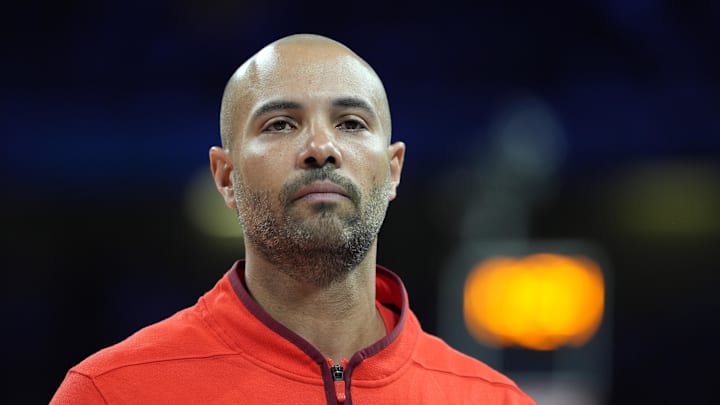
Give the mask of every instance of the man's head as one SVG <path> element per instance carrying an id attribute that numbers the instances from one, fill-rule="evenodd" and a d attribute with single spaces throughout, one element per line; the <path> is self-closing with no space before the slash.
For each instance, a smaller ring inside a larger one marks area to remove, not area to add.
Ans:
<path id="1" fill-rule="evenodd" d="M 299 34 L 282 38 L 266 46 L 240 66 L 231 77 L 225 88 L 221 106 L 220 123 L 221 139 L 225 148 L 231 147 L 235 134 L 238 115 L 247 114 L 248 105 L 243 100 L 276 84 L 275 79 L 298 85 L 303 90 L 312 90 L 313 83 L 294 82 L 298 79 L 311 75 L 322 81 L 326 73 L 340 73 L 349 81 L 355 80 L 354 85 L 370 86 L 372 101 L 377 103 L 377 112 L 389 142 L 391 134 L 391 122 L 388 102 L 382 82 L 370 65 L 343 44 L 323 36 L 306 34 Z M 328 58 L 335 59 L 336 63 L 325 66 L 325 60 L 311 60 L 316 56 L 323 59 Z"/>
<path id="2" fill-rule="evenodd" d="M 233 74 L 226 87 L 221 110 L 221 132 L 223 147 L 210 150 L 211 167 L 218 189 L 229 207 L 236 208 L 244 229 L 247 255 L 256 254 L 301 280 L 325 285 L 337 280 L 356 266 L 372 251 L 389 202 L 395 197 L 406 146 L 400 142 L 390 144 L 390 116 L 387 99 L 381 81 L 370 66 L 345 46 L 327 38 L 314 35 L 294 35 L 271 43 L 248 60 Z"/>

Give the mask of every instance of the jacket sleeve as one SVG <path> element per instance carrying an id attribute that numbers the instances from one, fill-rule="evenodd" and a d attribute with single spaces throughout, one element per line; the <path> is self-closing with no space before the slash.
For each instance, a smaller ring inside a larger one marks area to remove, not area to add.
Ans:
<path id="1" fill-rule="evenodd" d="M 89 405 L 106 405 L 107 403 L 91 378 L 85 375 L 70 370 L 50 401 L 50 405 L 64 405 L 68 404 Z"/>

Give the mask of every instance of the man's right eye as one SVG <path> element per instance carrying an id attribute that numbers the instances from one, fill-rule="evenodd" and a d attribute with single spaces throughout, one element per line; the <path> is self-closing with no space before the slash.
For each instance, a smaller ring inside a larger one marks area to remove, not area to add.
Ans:
<path id="1" fill-rule="evenodd" d="M 284 120 L 277 120 L 268 124 L 263 130 L 263 132 L 287 132 L 292 131 L 293 127 L 288 121 Z"/>

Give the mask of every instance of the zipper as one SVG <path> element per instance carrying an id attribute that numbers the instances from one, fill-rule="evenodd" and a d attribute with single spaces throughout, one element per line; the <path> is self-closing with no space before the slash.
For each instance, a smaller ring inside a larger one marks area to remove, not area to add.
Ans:
<path id="1" fill-rule="evenodd" d="M 331 359 L 327 359 L 330 369 L 335 391 L 337 403 L 342 404 L 346 401 L 347 395 L 346 395 L 345 372 L 345 367 L 349 361 L 343 359 L 340 363 L 334 364 Z"/>

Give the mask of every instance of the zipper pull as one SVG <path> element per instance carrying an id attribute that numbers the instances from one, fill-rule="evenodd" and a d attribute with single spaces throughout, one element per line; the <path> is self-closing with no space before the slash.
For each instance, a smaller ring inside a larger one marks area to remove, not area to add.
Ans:
<path id="1" fill-rule="evenodd" d="M 333 379 L 335 390 L 337 402 L 340 404 L 344 403 L 346 399 L 345 385 L 344 376 L 344 366 L 340 364 L 336 364 L 331 367 L 331 372 Z"/>

